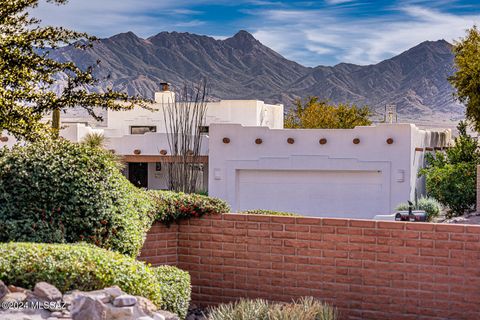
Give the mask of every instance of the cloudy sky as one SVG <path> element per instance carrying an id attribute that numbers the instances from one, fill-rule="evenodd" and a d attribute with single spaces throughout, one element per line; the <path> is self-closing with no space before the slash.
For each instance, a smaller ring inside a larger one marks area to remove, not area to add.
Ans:
<path id="1" fill-rule="evenodd" d="M 480 24 L 480 0 L 379 0 L 375 1 L 351 0 L 289 1 L 263 0 L 81 0 L 70 0 L 66 6 L 55 6 L 43 3 L 35 10 L 35 15 L 43 20 L 44 24 L 65 26 L 80 31 L 85 31 L 100 37 L 108 37 L 121 32 L 132 31 L 139 36 L 145 38 L 163 31 L 188 32 L 212 36 L 219 39 L 230 37 L 239 30 L 247 30 L 263 43 L 290 59 L 309 66 L 324 65 L 332 65 L 342 62 L 361 64 L 371 64 L 393 56 L 423 41 L 444 39 L 450 42 L 464 35 L 466 29 L 475 24 Z"/>

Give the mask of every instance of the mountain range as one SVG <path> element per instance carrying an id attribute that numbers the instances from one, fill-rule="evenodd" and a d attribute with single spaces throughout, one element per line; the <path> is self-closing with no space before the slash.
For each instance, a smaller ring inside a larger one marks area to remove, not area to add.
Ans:
<path id="1" fill-rule="evenodd" d="M 282 103 L 289 109 L 295 99 L 317 96 L 335 103 L 345 102 L 369 106 L 381 116 L 386 105 L 395 104 L 400 119 L 412 119 L 418 122 L 453 122 L 463 117 L 464 109 L 453 97 L 453 89 L 446 78 L 454 72 L 451 45 L 444 40 L 424 42 L 394 57 L 375 64 L 364 66 L 346 63 L 330 66 L 307 67 L 287 59 L 263 44 L 246 31 L 240 31 L 232 37 L 222 40 L 190 33 L 162 32 L 145 40 L 131 32 L 123 33 L 95 42 L 93 48 L 85 50 L 77 49 L 73 46 L 66 46 L 51 53 L 53 58 L 63 61 L 72 61 L 81 67 L 94 66 L 99 59 L 100 63 L 94 74 L 102 80 L 93 90 L 102 91 L 108 87 L 134 95 L 138 94 L 146 98 L 153 98 L 154 91 L 159 91 L 161 82 L 171 82 L 174 88 L 180 88 L 185 81 L 194 82 L 204 78 L 208 79 L 210 97 L 214 99 L 258 99 L 270 103 Z M 60 79 L 56 85 L 60 86 L 65 83 Z"/>

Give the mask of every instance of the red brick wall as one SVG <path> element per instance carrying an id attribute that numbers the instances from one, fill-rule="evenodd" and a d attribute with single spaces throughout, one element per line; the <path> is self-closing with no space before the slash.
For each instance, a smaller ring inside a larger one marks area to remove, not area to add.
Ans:
<path id="1" fill-rule="evenodd" d="M 313 296 L 333 304 L 339 308 L 343 319 L 480 319 L 480 226 L 392 222 L 380 222 L 360 220 L 255 216 L 227 214 L 182 222 L 178 229 L 153 226 L 142 253 L 143 259 L 155 264 L 172 263 L 191 273 L 193 288 L 193 302 L 204 304 L 213 304 L 237 299 L 243 297 L 259 297 L 273 300 L 288 301 L 295 297 Z M 174 252 L 173 234 L 177 232 L 177 259 Z"/>

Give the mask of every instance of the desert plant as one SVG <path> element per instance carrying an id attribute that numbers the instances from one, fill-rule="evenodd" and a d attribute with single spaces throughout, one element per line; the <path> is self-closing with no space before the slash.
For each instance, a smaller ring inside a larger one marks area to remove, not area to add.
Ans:
<path id="1" fill-rule="evenodd" d="M 168 191 L 150 190 L 148 192 L 152 198 L 155 204 L 156 221 L 169 225 L 174 222 L 184 219 L 188 219 L 194 217 L 200 217 L 206 215 L 225 213 L 230 211 L 230 208 L 226 202 L 220 199 L 196 194 L 187 194 L 179 192 Z"/>
<path id="2" fill-rule="evenodd" d="M 243 299 L 234 303 L 222 304 L 216 307 L 209 309 L 208 320 L 298 320 L 333 320 L 337 319 L 337 314 L 336 309 L 311 297 L 305 297 L 289 303 L 272 303 L 262 299 L 249 300 Z"/>
<path id="3" fill-rule="evenodd" d="M 272 210 L 258 209 L 253 209 L 251 210 L 246 210 L 239 213 L 247 214 L 264 215 L 286 216 L 300 216 L 299 214 L 287 212 L 276 211 Z"/>
<path id="4" fill-rule="evenodd" d="M 0 242 L 20 241 L 56 243 L 70 243 L 85 241 L 104 248 L 113 249 L 136 257 L 143 244 L 144 238 L 153 221 L 153 204 L 148 194 L 134 187 L 120 172 L 118 163 L 110 152 L 99 148 L 91 148 L 85 145 L 72 143 L 62 139 L 40 141 L 23 146 L 15 146 L 10 150 L 5 148 L 0 150 Z"/>
<path id="5" fill-rule="evenodd" d="M 427 216 L 427 220 L 430 221 L 434 218 L 438 216 L 442 209 L 442 206 L 440 202 L 434 198 L 430 197 L 421 197 L 416 203 L 416 204 L 413 209 L 416 210 L 423 210 L 426 212 Z M 400 203 L 395 209 L 395 210 L 400 211 L 408 211 L 409 209 L 409 204 L 407 203 Z"/>
<path id="6" fill-rule="evenodd" d="M 101 133 L 98 133 L 94 132 L 88 134 L 83 138 L 82 143 L 92 148 L 102 148 L 105 146 L 106 140 L 105 136 Z"/>

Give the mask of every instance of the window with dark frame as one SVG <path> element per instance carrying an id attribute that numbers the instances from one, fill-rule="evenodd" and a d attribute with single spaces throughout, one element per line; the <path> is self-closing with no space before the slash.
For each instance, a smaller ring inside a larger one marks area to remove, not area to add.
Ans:
<path id="1" fill-rule="evenodd" d="M 157 127 L 155 126 L 131 126 L 130 128 L 130 132 L 132 135 L 135 134 L 144 134 L 148 132 L 155 132 L 157 131 Z"/>
<path id="2" fill-rule="evenodd" d="M 208 134 L 209 132 L 209 126 L 200 126 L 199 128 L 199 132 L 202 134 Z"/>

